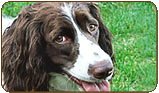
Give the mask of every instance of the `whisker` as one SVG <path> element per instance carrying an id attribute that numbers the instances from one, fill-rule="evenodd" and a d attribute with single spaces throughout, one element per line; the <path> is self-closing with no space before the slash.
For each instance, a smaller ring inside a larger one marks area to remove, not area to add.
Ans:
<path id="1" fill-rule="evenodd" d="M 69 82 L 73 76 L 70 76 L 67 81 L 66 91 L 67 89 L 68 91 L 68 86 Z M 73 83 L 74 85 L 74 82 Z"/>

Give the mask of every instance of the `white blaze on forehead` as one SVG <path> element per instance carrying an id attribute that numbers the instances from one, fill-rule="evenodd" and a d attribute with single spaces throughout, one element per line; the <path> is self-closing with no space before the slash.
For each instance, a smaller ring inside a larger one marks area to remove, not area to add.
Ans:
<path id="1" fill-rule="evenodd" d="M 61 8 L 62 9 L 62 13 L 63 13 L 68 16 L 72 22 L 74 22 L 72 17 L 72 12 L 73 12 L 72 7 L 73 7 L 73 3 L 64 3 L 64 5 Z M 72 11 L 72 12 L 71 12 Z"/>
<path id="2" fill-rule="evenodd" d="M 68 4 L 64 3 L 64 7 L 63 5 L 61 8 L 63 12 L 61 12 L 68 16 L 70 21 L 72 22 L 73 26 L 75 29 L 77 33 L 77 35 L 79 46 L 79 54 L 73 68 L 72 68 L 68 70 L 67 71 L 73 76 L 77 78 L 85 81 L 94 82 L 95 78 L 92 76 L 88 74 L 88 71 L 89 65 L 93 65 L 98 62 L 105 60 L 110 61 L 112 63 L 110 56 L 103 51 L 99 46 L 99 45 L 96 44 L 91 41 L 85 37 L 86 36 L 82 34 L 78 26 L 75 22 L 72 15 L 73 15 L 74 11 L 72 10 L 73 8 L 72 9 L 73 4 L 71 3 Z"/>

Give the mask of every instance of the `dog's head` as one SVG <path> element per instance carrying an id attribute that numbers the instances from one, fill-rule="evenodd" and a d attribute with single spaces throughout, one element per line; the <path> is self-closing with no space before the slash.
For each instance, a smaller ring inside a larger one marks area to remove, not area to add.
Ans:
<path id="1" fill-rule="evenodd" d="M 22 88 L 29 89 L 35 88 L 35 86 L 38 91 L 38 87 L 45 85 L 48 80 L 48 73 L 50 72 L 65 73 L 74 81 L 83 87 L 84 90 L 105 90 L 109 91 L 110 87 L 108 82 L 112 77 L 114 69 L 113 64 L 114 59 L 113 54 L 111 40 L 112 37 L 110 33 L 100 17 L 99 8 L 96 4 L 91 3 L 77 2 L 58 3 L 54 2 L 47 2 L 43 3 L 38 3 L 29 6 L 21 11 L 17 19 L 13 23 L 10 28 L 7 29 L 3 36 L 3 67 L 4 79 L 6 76 L 5 82 L 10 90 L 16 90 L 15 87 L 12 87 L 16 81 L 20 80 L 21 84 L 16 86 L 21 86 Z M 20 78 L 15 79 L 19 76 Z M 15 78 L 12 80 L 10 79 Z M 18 71 L 21 70 L 21 72 Z"/>

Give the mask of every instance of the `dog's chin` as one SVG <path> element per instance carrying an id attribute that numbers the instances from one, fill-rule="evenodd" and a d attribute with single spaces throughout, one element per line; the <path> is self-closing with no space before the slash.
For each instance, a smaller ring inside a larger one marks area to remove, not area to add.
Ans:
<path id="1" fill-rule="evenodd" d="M 73 80 L 71 81 L 73 81 L 80 86 L 81 86 L 84 91 L 110 91 L 110 84 L 108 80 L 100 79 L 92 79 L 88 80 L 90 79 L 82 80 L 77 78 L 73 76 L 68 73 L 66 73 L 69 78 Z"/>

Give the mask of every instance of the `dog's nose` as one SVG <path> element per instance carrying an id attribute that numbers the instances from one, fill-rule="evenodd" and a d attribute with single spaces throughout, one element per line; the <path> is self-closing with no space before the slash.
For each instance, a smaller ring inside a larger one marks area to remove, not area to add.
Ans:
<path id="1" fill-rule="evenodd" d="M 98 79 L 104 79 L 109 76 L 113 73 L 113 66 L 111 62 L 105 60 L 101 62 L 98 62 L 94 65 L 89 65 L 88 73 L 91 74 L 93 74 L 94 77 Z"/>

